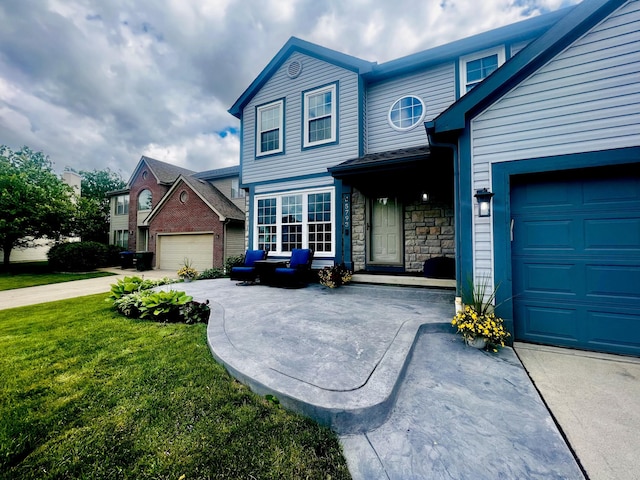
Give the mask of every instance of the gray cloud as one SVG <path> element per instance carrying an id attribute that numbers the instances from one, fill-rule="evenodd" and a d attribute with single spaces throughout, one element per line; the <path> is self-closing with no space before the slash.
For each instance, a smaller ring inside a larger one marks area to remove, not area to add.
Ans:
<path id="1" fill-rule="evenodd" d="M 143 153 L 195 170 L 204 170 L 237 164 L 239 157 L 238 122 L 226 111 L 289 38 L 293 35 L 369 60 L 382 62 L 563 6 L 577 0 L 493 0 L 479 3 L 475 0 L 325 0 L 140 0 L 134 1 L 63 0 L 6 0 L 0 4 L 0 143 L 16 148 L 26 145 L 49 154 L 59 171 L 66 165 L 82 170 L 109 168 L 121 172 L 126 179 Z"/>

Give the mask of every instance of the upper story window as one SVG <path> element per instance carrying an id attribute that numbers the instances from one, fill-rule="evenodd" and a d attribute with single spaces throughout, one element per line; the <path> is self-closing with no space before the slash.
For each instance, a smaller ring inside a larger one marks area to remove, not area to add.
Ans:
<path id="1" fill-rule="evenodd" d="M 303 93 L 303 147 L 312 147 L 317 145 L 321 145 L 337 141 L 336 83 L 328 86 L 313 90 Z"/>
<path id="2" fill-rule="evenodd" d="M 244 198 L 245 196 L 245 190 L 240 188 L 239 183 L 239 179 L 234 177 L 231 181 L 231 198 L 235 199 L 238 198 Z"/>
<path id="3" fill-rule="evenodd" d="M 409 130 L 417 126 L 423 120 L 426 109 L 423 102 L 419 97 L 413 96 L 404 96 L 396 101 L 391 107 L 388 114 L 388 120 L 392 128 L 401 131 Z"/>
<path id="4" fill-rule="evenodd" d="M 461 96 L 468 92 L 502 65 L 505 61 L 505 54 L 503 47 L 486 51 L 460 58 L 460 74 Z"/>
<path id="5" fill-rule="evenodd" d="M 256 156 L 279 153 L 283 152 L 283 134 L 284 116 L 283 112 L 284 103 L 283 99 L 279 101 L 257 107 L 256 112 L 257 121 L 256 124 L 257 131 L 256 138 Z"/>
<path id="6" fill-rule="evenodd" d="M 116 197 L 116 212 L 115 210 L 116 215 L 127 215 L 129 211 L 129 195 L 120 195 Z"/>
<path id="7" fill-rule="evenodd" d="M 152 206 L 152 194 L 150 190 L 146 189 L 141 191 L 138 197 L 138 210 L 150 210 Z"/>

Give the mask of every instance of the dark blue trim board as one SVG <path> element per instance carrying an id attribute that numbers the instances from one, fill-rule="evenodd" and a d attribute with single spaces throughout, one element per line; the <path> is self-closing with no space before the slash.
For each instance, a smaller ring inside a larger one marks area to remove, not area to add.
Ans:
<path id="1" fill-rule="evenodd" d="M 458 295 L 462 293 L 463 289 L 468 287 L 463 283 L 473 276 L 473 222 L 474 208 L 473 203 L 474 199 L 472 190 L 471 169 L 467 167 L 471 164 L 470 151 L 470 128 L 467 127 L 459 137 L 458 150 L 458 162 L 459 174 L 457 187 L 459 192 L 455 199 L 460 201 L 455 210 L 458 219 L 458 225 L 459 229 L 456 233 L 457 244 L 456 259 L 460 266 L 458 270 L 461 275 L 456 279 Z"/>
<path id="2" fill-rule="evenodd" d="M 492 165 L 492 175 L 493 203 L 492 226 L 493 230 L 494 278 L 495 283 L 500 285 L 496 298 L 497 312 L 505 321 L 506 326 L 513 334 L 513 305 L 511 300 L 513 295 L 510 230 L 511 211 L 510 206 L 510 183 L 512 175 L 568 170 L 572 169 L 640 163 L 640 147 L 618 149 L 516 161 L 496 163 Z"/>

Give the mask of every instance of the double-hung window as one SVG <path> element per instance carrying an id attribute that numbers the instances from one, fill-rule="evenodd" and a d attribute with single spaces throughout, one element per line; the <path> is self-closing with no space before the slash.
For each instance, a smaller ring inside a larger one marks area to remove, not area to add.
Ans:
<path id="1" fill-rule="evenodd" d="M 280 100 L 275 102 L 256 107 L 256 156 L 269 155 L 283 152 L 283 137 L 284 115 L 284 100 Z"/>
<path id="2" fill-rule="evenodd" d="M 125 249 L 128 248 L 128 233 L 130 233 L 126 230 L 115 230 L 114 233 L 114 244 L 120 247 Z"/>
<path id="3" fill-rule="evenodd" d="M 118 215 L 127 215 L 129 210 L 129 195 L 120 195 L 116 197 L 116 210 L 115 214 Z"/>
<path id="4" fill-rule="evenodd" d="M 310 147 L 337 142 L 336 84 L 323 87 L 303 93 L 303 147 Z"/>
<path id="5" fill-rule="evenodd" d="M 505 61 L 505 55 L 504 48 L 497 48 L 499 49 L 488 50 L 464 57 L 460 59 L 460 74 L 461 96 L 468 92 L 501 66 Z"/>
<path id="6" fill-rule="evenodd" d="M 255 248 L 268 250 L 274 253 L 289 253 L 295 248 L 311 248 L 319 256 L 329 256 L 333 254 L 334 237 L 333 190 L 324 190 L 302 191 L 279 194 L 259 196 L 256 200 Z"/>

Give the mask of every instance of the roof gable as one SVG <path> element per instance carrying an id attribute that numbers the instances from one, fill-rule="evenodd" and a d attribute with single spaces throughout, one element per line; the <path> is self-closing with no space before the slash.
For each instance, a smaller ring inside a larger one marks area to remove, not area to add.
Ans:
<path id="1" fill-rule="evenodd" d="M 189 176 L 179 175 L 169 190 L 158 203 L 145 219 L 145 223 L 149 223 L 153 218 L 159 214 L 168 200 L 181 184 L 185 184 L 191 190 L 218 216 L 220 221 L 233 220 L 244 221 L 245 217 L 244 213 L 223 194 L 215 187 L 206 181 Z"/>
<path id="2" fill-rule="evenodd" d="M 241 118 L 243 108 L 246 106 L 268 80 L 287 60 L 295 51 L 323 61 L 363 74 L 370 71 L 376 63 L 367 61 L 324 47 L 305 41 L 295 37 L 291 37 L 275 56 L 230 108 L 228 112 L 236 117 Z"/>
<path id="3" fill-rule="evenodd" d="M 519 83 L 525 79 L 614 11 L 627 0 L 584 0 L 554 25 L 545 33 L 526 47 L 476 87 L 453 104 L 431 122 L 425 122 L 425 126 L 429 134 L 442 135 L 464 129 L 467 121 L 493 103 Z"/>

